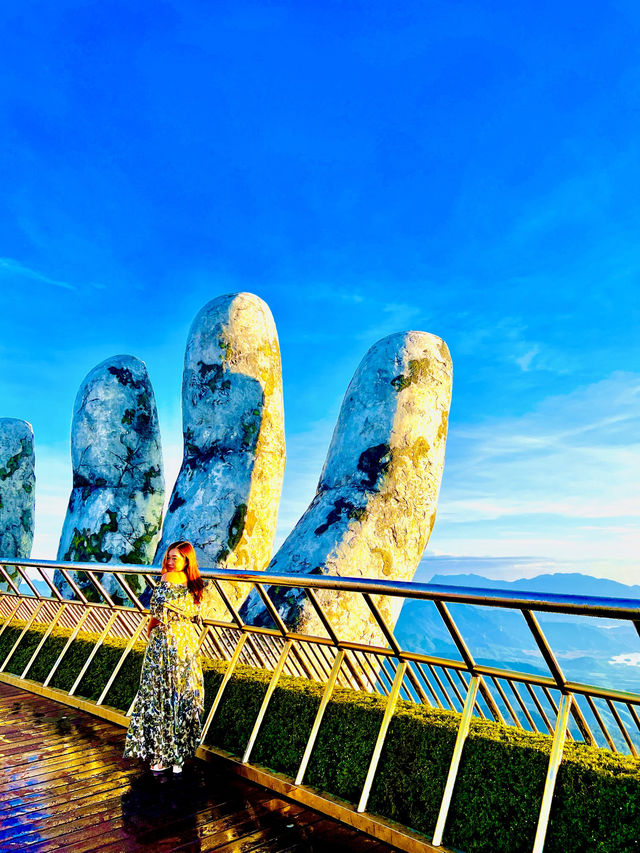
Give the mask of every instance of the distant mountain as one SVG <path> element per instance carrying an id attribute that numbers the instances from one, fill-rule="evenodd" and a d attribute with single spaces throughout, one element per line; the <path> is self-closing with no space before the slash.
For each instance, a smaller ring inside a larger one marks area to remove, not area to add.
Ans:
<path id="1" fill-rule="evenodd" d="M 593 577 L 578 573 L 556 573 L 540 575 L 532 578 L 522 578 L 514 581 L 494 580 L 475 574 L 443 575 L 434 574 L 428 582 L 436 584 L 471 587 L 481 587 L 495 589 L 511 589 L 519 591 L 545 592 L 558 594 L 587 595 L 603 597 L 640 599 L 640 585 L 628 585 L 612 580 Z"/>
<path id="2" fill-rule="evenodd" d="M 636 692 L 640 692 L 640 666 L 614 660 L 618 656 L 640 651 L 640 641 L 632 623 L 591 617 L 559 614 L 537 613 L 537 617 L 567 679 Z M 449 609 L 474 658 L 482 663 L 548 674 L 548 670 L 520 611 L 449 603 Z M 594 596 L 613 598 L 640 599 L 640 585 L 631 586 L 606 579 L 595 578 L 576 573 L 565 574 L 557 573 L 513 581 L 493 580 L 475 574 L 455 575 L 434 575 L 428 583 L 452 586 Z M 433 602 L 412 600 L 405 602 L 395 629 L 396 636 L 404 648 L 438 656 L 459 660 L 460 656 Z"/>

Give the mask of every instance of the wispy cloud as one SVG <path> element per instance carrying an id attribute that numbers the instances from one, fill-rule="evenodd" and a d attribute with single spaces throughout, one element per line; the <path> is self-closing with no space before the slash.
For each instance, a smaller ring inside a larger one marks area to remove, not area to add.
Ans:
<path id="1" fill-rule="evenodd" d="M 430 545 L 445 553 L 504 556 L 534 554 L 565 560 L 579 559 L 620 560 L 637 565 L 637 554 L 640 549 L 640 439 L 640 374 L 617 372 L 606 379 L 561 396 L 548 397 L 537 409 L 517 418 L 491 419 L 450 433 L 437 523 Z"/>
<path id="2" fill-rule="evenodd" d="M 540 351 L 539 345 L 535 345 L 523 355 L 515 359 L 516 362 L 525 373 L 531 370 L 531 366 L 533 361 Z"/>
<path id="3" fill-rule="evenodd" d="M 77 292 L 78 288 L 68 282 L 56 279 L 46 275 L 37 270 L 28 267 L 16 260 L 11 258 L 0 258 L 0 275 L 9 276 L 17 276 L 61 288 Z"/>

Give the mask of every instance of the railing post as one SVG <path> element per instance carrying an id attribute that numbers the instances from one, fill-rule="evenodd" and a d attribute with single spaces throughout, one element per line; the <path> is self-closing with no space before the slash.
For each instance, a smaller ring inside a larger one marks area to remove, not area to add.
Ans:
<path id="1" fill-rule="evenodd" d="M 232 676 L 240 657 L 244 645 L 247 639 L 247 634 L 243 633 L 239 639 L 230 661 L 228 665 L 209 712 L 206 720 L 202 729 L 201 738 L 200 742 L 203 743 L 210 727 L 211 723 L 219 705 L 227 685 Z"/>
<path id="2" fill-rule="evenodd" d="M 80 617 L 78 621 L 67 640 L 59 656 L 55 662 L 46 679 L 43 683 L 43 687 L 47 687 L 70 646 L 77 636 L 84 623 L 90 614 L 90 610 L 88 607 Z"/>
<path id="3" fill-rule="evenodd" d="M 287 640 L 283 648 L 269 684 L 259 712 L 242 758 L 242 764 L 247 763 L 254 745 L 269 703 L 285 664 L 287 658 L 293 644 L 293 640 Z"/>
<path id="4" fill-rule="evenodd" d="M 44 605 L 44 602 L 40 601 L 28 621 L 26 622 L 24 627 L 18 638 L 0 666 L 0 672 L 4 671 L 5 667 L 20 643 L 26 633 L 31 627 L 37 616 L 40 612 Z"/>
<path id="5" fill-rule="evenodd" d="M 102 704 L 123 664 L 128 655 L 139 637 L 147 622 L 146 616 L 141 619 L 139 626 L 129 640 L 125 649 L 104 688 L 96 703 L 98 705 Z"/>
<path id="6" fill-rule="evenodd" d="M 357 809 L 359 813 L 365 811 L 373 781 L 390 722 L 397 702 L 407 664 L 403 659 L 399 663 L 392 686 L 390 693 L 387 699 L 384 715 L 368 770 L 364 786 Z"/>
<path id="7" fill-rule="evenodd" d="M 328 680 L 323 693 L 321 700 L 305 749 L 295 780 L 296 786 L 302 783 L 324 714 L 334 689 L 345 654 L 344 650 L 339 649 Z"/>
<path id="8" fill-rule="evenodd" d="M 552 799 L 559 767 L 562 759 L 568 720 L 572 699 L 572 694 L 563 694 L 556 722 L 548 768 L 533 849 L 531 853 L 542 853 L 547 829 Z"/>
<path id="9" fill-rule="evenodd" d="M 109 631 L 117 619 L 118 613 L 116 612 L 111 614 L 98 640 L 94 646 L 69 691 L 69 696 L 73 695 L 81 682 L 93 659 L 101 646 Z"/>
<path id="10" fill-rule="evenodd" d="M 60 606 L 53 619 L 47 628 L 28 662 L 21 674 L 19 678 L 24 679 L 34 662 L 44 644 L 52 632 L 57 623 L 58 620 L 65 611 L 67 607 L 66 603 L 60 604 Z"/>
<path id="11" fill-rule="evenodd" d="M 470 682 L 455 743 L 444 792 L 432 842 L 436 846 L 442 845 L 442 839 L 458 771 L 463 748 L 468 732 L 479 685 L 479 676 L 473 676 Z"/>

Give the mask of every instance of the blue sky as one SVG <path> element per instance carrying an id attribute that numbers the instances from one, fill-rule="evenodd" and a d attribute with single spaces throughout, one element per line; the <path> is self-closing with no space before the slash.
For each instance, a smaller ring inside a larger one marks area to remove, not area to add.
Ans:
<path id="1" fill-rule="evenodd" d="M 127 352 L 145 360 L 156 392 L 169 481 L 175 476 L 181 453 L 180 381 L 187 331 L 201 305 L 224 292 L 251 291 L 268 301 L 278 326 L 283 361 L 288 457 L 278 539 L 291 528 L 312 497 L 346 385 L 365 351 L 382 336 L 405 329 L 422 329 L 446 339 L 454 361 L 454 388 L 444 480 L 430 551 L 473 559 L 496 557 L 506 578 L 551 567 L 637 581 L 640 538 L 640 171 L 640 59 L 640 8 L 634 3 L 308 2 L 51 2 L 2 4 L 3 51 L 0 60 L 0 171 L 0 309 L 5 322 L 0 344 L 1 416 L 29 419 L 35 431 L 38 483 L 34 556 L 54 557 L 70 487 L 69 427 L 75 393 L 86 372 L 108 356 Z"/>

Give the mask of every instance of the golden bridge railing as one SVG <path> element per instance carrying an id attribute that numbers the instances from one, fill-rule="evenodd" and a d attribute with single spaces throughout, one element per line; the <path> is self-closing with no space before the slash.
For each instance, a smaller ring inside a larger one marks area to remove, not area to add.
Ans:
<path id="1" fill-rule="evenodd" d="M 302 785 L 325 709 L 337 684 L 386 695 L 384 715 L 356 812 L 364 813 L 385 738 L 398 698 L 461 712 L 459 728 L 432 844 L 440 847 L 464 743 L 473 715 L 554 736 L 533 850 L 539 853 L 543 848 L 557 772 L 567 738 L 638 756 L 640 745 L 640 694 L 568 680 L 537 618 L 536 613 L 570 614 L 632 623 L 640 636 L 640 600 L 530 593 L 312 575 L 278 575 L 221 570 L 201 571 L 228 612 L 228 620 L 204 619 L 199 644 L 204 656 L 229 662 L 204 724 L 203 740 L 218 709 L 227 684 L 239 664 L 268 669 L 273 673 L 241 761 L 248 765 L 267 708 L 282 672 L 324 683 L 323 695 L 294 783 Z M 28 687 L 29 672 L 46 640 L 57 625 L 72 632 L 41 688 L 46 688 L 78 633 L 83 629 L 99 635 L 96 645 L 67 694 L 72 698 L 106 637 L 119 637 L 128 641 L 95 706 L 102 706 L 110 688 L 146 624 L 149 613 L 126 579 L 133 574 L 147 580 L 147 592 L 156 585 L 157 570 L 145 567 L 45 561 L 0 559 L 0 636 L 12 622 L 24 627 L 0 666 L 0 679 L 11 679 L 3 673 L 25 634 L 34 625 L 46 626 L 41 640 L 18 678 Z M 477 663 L 449 608 L 459 604 L 519 611 L 548 671 L 545 675 Z M 460 655 L 460 661 L 402 648 L 379 606 L 383 598 L 432 601 Z M 316 593 L 325 590 L 362 596 L 379 630 L 381 645 L 367 645 L 340 638 Z M 289 631 L 268 595 L 270 585 L 302 589 L 324 628 L 321 636 Z M 272 629 L 245 624 L 224 588 L 228 582 L 250 583 L 257 591 L 273 621 Z M 96 573 L 112 575 L 123 594 L 108 594 Z M 73 593 L 73 600 L 66 599 L 53 581 L 52 572 L 57 569 Z M 91 584 L 81 589 L 70 572 L 81 572 Z M 126 605 L 115 603 L 114 598 L 130 602 Z"/>

